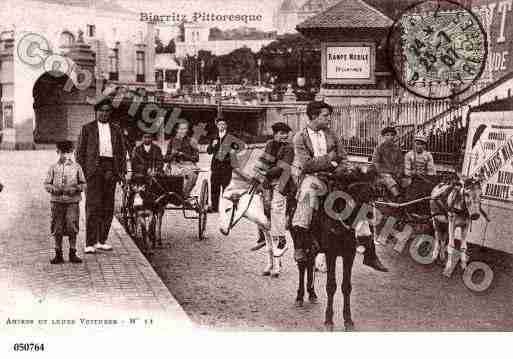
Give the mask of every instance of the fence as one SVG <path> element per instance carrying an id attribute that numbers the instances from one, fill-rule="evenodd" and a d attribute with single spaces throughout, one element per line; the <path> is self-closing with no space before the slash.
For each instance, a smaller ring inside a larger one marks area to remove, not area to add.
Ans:
<path id="1" fill-rule="evenodd" d="M 457 163 L 460 159 L 461 150 L 466 136 L 466 126 L 463 107 L 454 107 L 450 100 L 438 101 L 409 102 L 397 104 L 353 105 L 334 106 L 331 123 L 331 127 L 337 135 L 341 137 L 349 154 L 370 157 L 380 140 L 380 132 L 383 127 L 393 124 L 398 130 L 401 148 L 405 151 L 411 151 L 415 134 L 422 134 L 428 138 L 428 150 L 433 154 L 435 162 L 452 165 Z M 295 110 L 282 113 L 283 118 L 295 132 L 305 125 L 306 117 L 306 106 L 300 106 Z"/>

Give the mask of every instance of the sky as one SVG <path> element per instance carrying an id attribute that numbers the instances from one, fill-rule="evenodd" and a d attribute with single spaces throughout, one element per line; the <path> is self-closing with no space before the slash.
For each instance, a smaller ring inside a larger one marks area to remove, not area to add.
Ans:
<path id="1" fill-rule="evenodd" d="M 255 27 L 265 31 L 273 30 L 273 14 L 283 0 L 118 0 L 119 4 L 137 12 L 143 12 L 161 15 L 184 14 L 191 20 L 194 12 L 202 12 L 213 13 L 221 15 L 261 15 L 262 19 L 261 21 L 248 22 L 247 24 L 241 21 L 210 22 L 213 26 L 217 26 L 223 29 L 232 28 L 243 26 Z M 297 4 L 301 4 L 306 0 L 297 0 Z"/>

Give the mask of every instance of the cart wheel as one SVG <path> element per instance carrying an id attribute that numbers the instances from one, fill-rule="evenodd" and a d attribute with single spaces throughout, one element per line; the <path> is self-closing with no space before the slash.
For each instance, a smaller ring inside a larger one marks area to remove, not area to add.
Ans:
<path id="1" fill-rule="evenodd" d="M 205 232 L 207 219 L 208 203 L 208 181 L 203 179 L 201 186 L 201 190 L 199 198 L 198 219 L 198 238 L 201 242 L 201 240 L 205 239 Z"/>

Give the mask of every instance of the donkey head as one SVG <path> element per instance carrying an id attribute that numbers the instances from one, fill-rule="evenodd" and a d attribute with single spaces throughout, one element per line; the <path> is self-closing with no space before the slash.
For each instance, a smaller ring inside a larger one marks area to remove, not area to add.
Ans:
<path id="1" fill-rule="evenodd" d="M 481 183 L 482 179 L 479 177 L 466 178 L 462 177 L 456 183 L 453 191 L 448 198 L 448 203 L 449 207 L 455 209 L 459 212 L 463 213 L 465 217 L 469 217 L 473 221 L 480 218 L 481 208 Z"/>

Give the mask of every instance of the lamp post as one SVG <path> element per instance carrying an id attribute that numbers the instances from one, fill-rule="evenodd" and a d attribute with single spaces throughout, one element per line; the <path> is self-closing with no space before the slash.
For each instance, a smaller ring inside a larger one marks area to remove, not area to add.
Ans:
<path id="1" fill-rule="evenodd" d="M 197 56 L 195 53 L 194 58 L 194 62 L 193 60 L 194 66 L 194 82 L 195 80 L 194 92 L 197 93 L 198 91 L 198 87 L 197 64 Z"/>
<path id="2" fill-rule="evenodd" d="M 202 59 L 200 63 L 201 69 L 201 83 L 203 87 L 205 82 L 204 75 L 205 61 Z"/>
<path id="3" fill-rule="evenodd" d="M 260 58 L 257 59 L 258 73 L 258 85 L 260 88 L 261 84 L 261 71 L 262 59 Z"/>

